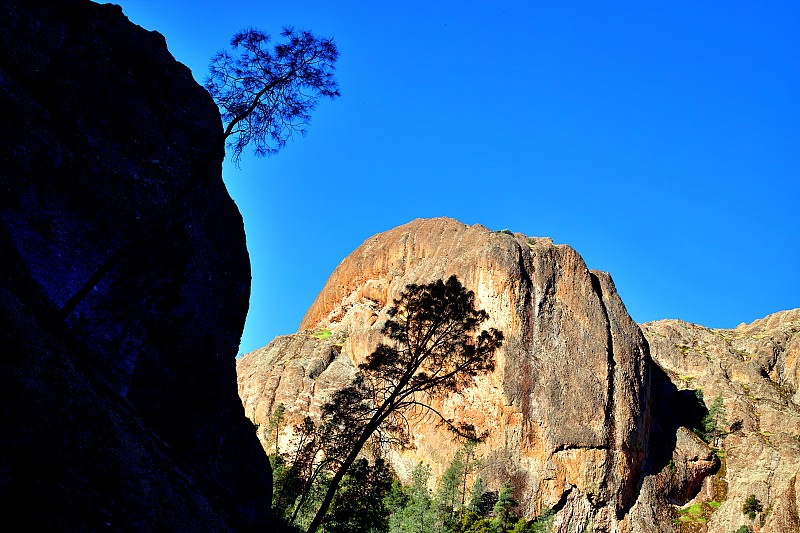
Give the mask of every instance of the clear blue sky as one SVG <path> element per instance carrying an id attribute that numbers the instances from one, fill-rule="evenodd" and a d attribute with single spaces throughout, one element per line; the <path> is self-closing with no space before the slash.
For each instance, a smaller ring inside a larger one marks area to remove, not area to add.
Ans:
<path id="1" fill-rule="evenodd" d="M 343 96 L 323 103 L 314 114 L 308 135 L 269 159 L 244 156 L 240 170 L 226 160 L 223 176 L 244 217 L 253 269 L 251 307 L 240 351 L 262 347 L 279 334 L 291 334 L 337 264 L 368 237 L 419 217 L 448 216 L 494 229 L 509 229 L 571 245 L 581 253 L 589 267 L 609 271 L 632 317 L 638 322 L 675 317 L 713 327 L 732 327 L 800 303 L 800 2 L 711 2 L 693 3 L 532 1 L 528 2 L 212 1 L 127 0 L 120 2 L 131 21 L 164 34 L 172 54 L 203 82 L 211 54 L 226 46 L 234 32 L 251 25 L 275 34 L 286 24 L 334 38 L 341 52 L 337 70 Z"/>

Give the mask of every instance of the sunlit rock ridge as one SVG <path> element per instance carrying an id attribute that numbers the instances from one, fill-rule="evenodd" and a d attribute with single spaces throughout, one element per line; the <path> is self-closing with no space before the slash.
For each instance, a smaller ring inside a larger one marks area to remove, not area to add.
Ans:
<path id="1" fill-rule="evenodd" d="M 750 521 L 743 517 L 742 506 L 748 495 L 756 495 L 766 511 L 754 521 L 762 532 L 800 532 L 800 414 L 798 384 L 800 371 L 800 308 L 773 314 L 763 319 L 728 330 L 715 330 L 677 320 L 663 320 L 642 325 L 655 363 L 663 369 L 677 388 L 687 390 L 702 390 L 708 405 L 718 397 L 723 397 L 729 433 L 720 442 L 724 463 L 716 475 L 705 478 L 700 491 L 693 501 L 708 510 L 708 502 L 718 501 L 722 504 L 709 518 L 707 531 L 727 533 Z M 648 480 L 647 490 L 664 493 L 662 482 L 669 479 L 669 471 Z"/>
<path id="2" fill-rule="evenodd" d="M 608 273 L 589 270 L 576 250 L 547 239 L 463 224 L 450 218 L 415 221 L 370 238 L 340 263 L 308 311 L 297 334 L 281 337 L 238 360 L 239 391 L 248 417 L 258 425 L 264 448 L 274 451 L 275 440 L 266 438 L 268 419 L 276 405 L 285 404 L 290 424 L 309 414 L 316 418 L 331 392 L 349 382 L 358 364 L 376 347 L 388 307 L 409 283 L 425 283 L 455 274 L 477 297 L 477 303 L 492 317 L 485 326 L 501 329 L 507 337 L 492 374 L 477 378 L 469 390 L 438 399 L 436 407 L 448 417 L 469 422 L 490 433 L 478 450 L 482 460 L 479 474 L 493 491 L 511 479 L 523 516 L 534 518 L 545 505 L 557 509 L 555 532 L 604 531 L 674 531 L 684 509 L 695 503 L 706 514 L 697 520 L 697 530 L 728 532 L 746 521 L 740 510 L 745 497 L 753 492 L 772 510 L 762 531 L 792 531 L 797 518 L 798 439 L 797 375 L 799 311 L 764 321 L 772 330 L 755 325 L 721 333 L 681 322 L 653 323 L 640 328 L 629 316 Z M 414 450 L 386 453 L 399 476 L 408 481 L 411 469 L 420 460 L 432 465 L 439 476 L 461 444 L 431 419 L 426 417 L 413 422 Z M 695 394 L 696 385 L 707 383 L 706 405 L 720 392 L 724 396 L 731 424 L 744 416 L 744 427 L 722 440 L 732 445 L 727 465 L 689 429 L 697 426 L 705 411 Z M 763 355 L 746 359 L 741 353 L 750 338 L 755 343 L 750 350 Z M 286 424 L 279 443 L 290 446 L 291 433 Z M 323 327 L 332 332 L 326 340 L 312 334 Z M 752 439 L 760 439 L 760 448 L 749 447 Z M 759 421 L 753 412 L 764 402 Z"/>
<path id="3" fill-rule="evenodd" d="M 283 402 L 293 414 L 314 413 L 332 390 L 342 385 L 353 372 L 353 363 L 361 362 L 376 346 L 388 306 L 408 284 L 428 282 L 455 274 L 477 297 L 477 303 L 492 317 L 486 325 L 504 331 L 506 339 L 493 374 L 478 378 L 466 393 L 438 399 L 444 416 L 471 422 L 491 433 L 478 452 L 483 458 L 481 477 L 494 488 L 511 478 L 526 515 L 534 516 L 543 505 L 558 508 L 560 522 L 602 524 L 609 529 L 630 530 L 628 515 L 642 476 L 648 442 L 649 392 L 649 355 L 644 336 L 625 310 L 607 273 L 590 271 L 574 249 L 551 241 L 461 224 L 449 218 L 415 221 L 369 239 L 338 266 L 308 312 L 297 335 L 279 338 L 263 349 L 244 356 L 238 364 L 240 391 L 248 417 L 262 425 L 274 407 Z M 433 463 L 441 471 L 459 446 L 446 431 L 427 419 L 414 426 L 415 452 L 394 455 L 393 464 L 401 477 L 420 459 Z M 323 326 L 345 341 L 339 354 L 332 342 L 317 341 L 308 333 Z"/>

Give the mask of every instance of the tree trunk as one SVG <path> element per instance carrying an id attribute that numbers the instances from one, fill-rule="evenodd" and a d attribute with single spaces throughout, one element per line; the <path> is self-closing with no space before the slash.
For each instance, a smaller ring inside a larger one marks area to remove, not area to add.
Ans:
<path id="1" fill-rule="evenodd" d="M 332 479 L 329 485 L 322 503 L 315 516 L 308 528 L 306 533 L 314 533 L 320 526 L 331 504 L 339 485 L 350 466 L 353 464 L 368 439 L 380 424 L 381 419 L 377 417 L 368 423 L 361 435 L 354 445 L 350 453 L 346 458 Z"/>

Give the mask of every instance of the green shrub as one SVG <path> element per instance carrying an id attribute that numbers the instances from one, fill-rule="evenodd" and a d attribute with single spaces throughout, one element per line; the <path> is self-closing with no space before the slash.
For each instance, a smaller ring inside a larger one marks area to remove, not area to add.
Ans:
<path id="1" fill-rule="evenodd" d="M 763 507 L 761 503 L 754 494 L 748 496 L 743 505 L 742 512 L 750 518 L 750 520 L 754 520 L 757 514 L 763 512 Z"/>
<path id="2" fill-rule="evenodd" d="M 311 334 L 311 337 L 321 340 L 327 339 L 331 337 L 332 336 L 332 332 L 327 328 L 323 328 Z"/>

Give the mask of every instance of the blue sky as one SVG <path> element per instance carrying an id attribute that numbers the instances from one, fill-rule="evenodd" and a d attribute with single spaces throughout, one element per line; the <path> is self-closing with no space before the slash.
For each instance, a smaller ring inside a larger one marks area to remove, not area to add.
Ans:
<path id="1" fill-rule="evenodd" d="M 265 345 L 277 335 L 295 332 L 306 310 L 340 261 L 368 237 L 419 217 L 450 216 L 466 223 L 548 237 L 576 248 L 590 267 L 610 272 L 631 316 L 638 322 L 675 317 L 713 327 L 733 327 L 783 309 L 800 307 L 800 16 L 800 2 L 713 2 L 670 4 L 650 2 L 481 2 L 195 1 L 127 0 L 119 2 L 132 22 L 163 34 L 173 55 L 203 81 L 211 55 L 227 45 L 234 32 L 252 26 L 276 34 L 287 24 L 335 39 L 341 53 L 337 71 L 342 97 L 322 103 L 314 114 L 308 133 L 271 158 L 243 157 L 240 170 L 226 160 L 223 178 L 244 216 L 253 270 L 251 308 L 242 342 L 242 353 Z"/>

